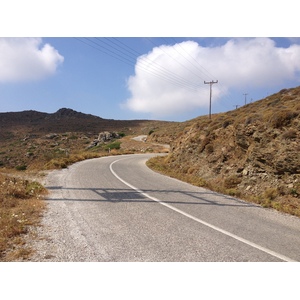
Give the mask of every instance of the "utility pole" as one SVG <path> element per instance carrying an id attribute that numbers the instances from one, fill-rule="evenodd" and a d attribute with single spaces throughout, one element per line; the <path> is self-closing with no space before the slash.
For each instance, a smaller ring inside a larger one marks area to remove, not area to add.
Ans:
<path id="1" fill-rule="evenodd" d="M 218 79 L 217 81 L 212 81 L 208 82 L 204 81 L 204 84 L 210 84 L 210 95 L 209 110 L 209 119 L 211 119 L 211 105 L 212 91 L 212 84 L 218 83 Z"/>
<path id="2" fill-rule="evenodd" d="M 245 106 L 246 104 L 246 96 L 249 94 L 247 93 L 242 94 L 245 96 Z"/>

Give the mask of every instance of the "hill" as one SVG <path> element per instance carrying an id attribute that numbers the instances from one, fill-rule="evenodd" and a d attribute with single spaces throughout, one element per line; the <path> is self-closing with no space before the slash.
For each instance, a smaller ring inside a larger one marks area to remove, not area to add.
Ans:
<path id="1" fill-rule="evenodd" d="M 254 202 L 267 207 L 271 207 L 300 216 L 300 87 L 283 90 L 262 100 L 251 103 L 232 111 L 213 115 L 211 121 L 206 115 L 181 124 L 174 124 L 167 129 L 162 128 L 151 135 L 151 141 L 157 141 L 168 140 L 172 146 L 168 157 L 152 160 L 151 165 L 157 169 L 170 175 L 210 189 Z"/>
<path id="2" fill-rule="evenodd" d="M 127 134 L 136 131 L 140 133 L 144 125 L 146 127 L 156 123 L 156 121 L 140 120 L 121 120 L 105 119 L 92 115 L 79 112 L 66 108 L 60 108 L 57 112 L 48 114 L 48 113 L 39 112 L 31 110 L 28 111 L 0 113 L 0 139 L 7 136 L 17 134 L 46 134 L 52 132 L 60 133 L 67 132 L 81 132 L 85 133 L 89 132 L 94 133 L 98 133 L 102 131 L 123 131 Z"/>
<path id="3" fill-rule="evenodd" d="M 170 144 L 169 156 L 153 159 L 148 165 L 164 173 L 209 189 L 257 203 L 267 207 L 271 207 L 300 216 L 300 87 L 282 90 L 266 98 L 225 113 L 214 114 L 210 120 L 206 115 L 184 122 L 170 122 L 139 120 L 124 121 L 120 120 L 108 120 L 63 108 L 52 114 L 30 111 L 0 114 L 0 164 L 1 168 L 38 169 L 49 167 L 63 167 L 75 161 L 105 153 L 111 148 L 116 153 L 137 153 L 148 151 L 160 151 L 164 149 L 154 144 Z M 125 137 L 112 144 L 101 146 L 87 147 L 104 131 L 112 131 L 122 133 Z M 146 143 L 132 141 L 131 137 L 141 135 L 149 135 Z"/>
<path id="4" fill-rule="evenodd" d="M 1 185 L 0 194 L 0 261 L 28 260 L 32 251 L 25 242 L 25 235 L 33 236 L 30 227 L 40 225 L 41 216 L 46 208 L 43 198 L 47 192 L 39 182 L 43 181 L 46 169 L 64 168 L 73 163 L 89 158 L 93 158 L 113 154 L 136 153 L 151 151 L 156 152 L 166 151 L 163 146 L 146 142 L 135 141 L 131 138 L 140 135 L 145 135 L 169 122 L 138 120 L 125 121 L 119 120 L 107 120 L 96 116 L 84 114 L 67 108 L 63 108 L 52 114 L 34 111 L 0 113 L 0 181 Z"/>
<path id="5" fill-rule="evenodd" d="M 206 115 L 184 122 L 170 122 L 139 120 L 124 121 L 120 120 L 108 120 L 63 108 L 52 114 L 32 111 L 0 113 L 0 172 L 1 182 L 0 217 L 0 260 L 26 259 L 31 252 L 22 238 L 23 234 L 28 232 L 28 225 L 38 225 L 45 204 L 41 201 L 45 191 L 39 183 L 26 179 L 43 175 L 36 171 L 52 168 L 63 168 L 70 164 L 83 159 L 108 155 L 110 149 L 113 154 L 165 151 L 161 144 L 171 144 L 169 155 L 149 160 L 148 165 L 158 171 L 191 183 L 219 192 L 257 203 L 265 207 L 271 207 L 300 217 L 300 87 L 283 90 L 266 98 L 226 113 L 214 114 L 210 120 Z M 99 136 L 109 136 L 112 131 L 114 139 L 99 144 Z M 148 135 L 147 142 L 140 142 L 130 139 L 138 135 Z M 28 169 L 24 174 L 17 171 Z"/>
<path id="6" fill-rule="evenodd" d="M 96 116 L 75 111 L 71 109 L 63 108 L 54 113 L 45 113 L 32 110 L 28 111 L 0 113 L 0 167 L 11 169 L 15 168 L 20 169 L 41 169 L 52 160 L 60 160 L 60 163 L 55 162 L 56 166 L 65 165 L 73 162 L 82 158 L 95 157 L 108 151 L 109 148 L 121 148 L 121 141 L 111 147 L 107 144 L 100 147 L 97 143 L 92 147 L 87 148 L 93 141 L 97 140 L 100 132 L 114 132 L 121 137 L 125 136 L 124 141 L 124 146 L 119 152 L 125 153 L 129 151 L 133 152 L 138 151 L 145 151 L 151 145 L 130 141 L 129 137 L 136 135 L 144 135 L 169 122 L 142 120 L 120 120 L 104 119 Z M 77 155 L 77 159 L 70 159 L 70 155 Z"/>

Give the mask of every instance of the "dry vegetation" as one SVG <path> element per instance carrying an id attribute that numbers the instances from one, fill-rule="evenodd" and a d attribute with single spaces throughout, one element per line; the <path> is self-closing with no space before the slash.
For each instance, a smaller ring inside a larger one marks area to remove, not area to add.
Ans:
<path id="1" fill-rule="evenodd" d="M 284 90 L 267 98 L 244 106 L 230 112 L 213 115 L 210 121 L 207 116 L 200 117 L 185 123 L 185 127 L 177 125 L 173 127 L 172 136 L 168 135 L 168 131 L 162 129 L 155 131 L 152 135 L 152 140 L 161 140 L 165 138 L 170 138 L 171 148 L 170 154 L 166 157 L 159 157 L 151 160 L 148 165 L 161 172 L 180 179 L 215 191 L 234 196 L 298 216 L 300 215 L 300 87 L 292 89 Z"/>
<path id="2" fill-rule="evenodd" d="M 129 144 L 126 137 L 146 134 L 150 131 L 170 123 L 161 121 L 133 120 L 129 121 L 109 120 L 103 119 L 95 116 L 83 114 L 72 110 L 63 108 L 52 114 L 42 113 L 34 111 L 29 111 L 10 113 L 0 113 L 0 168 L 8 169 L 27 170 L 40 170 L 44 168 L 52 168 L 63 167 L 80 160 L 104 155 L 108 153 L 109 148 L 116 150 L 120 153 L 127 153 L 131 151 L 135 152 L 144 149 L 139 149 Z M 121 141 L 119 148 L 114 145 L 104 145 L 88 149 L 86 147 L 104 131 L 113 131 L 119 133 L 126 138 Z"/>
<path id="3" fill-rule="evenodd" d="M 28 258 L 32 251 L 33 250 L 27 247 L 23 237 L 28 232 L 29 226 L 35 225 L 39 224 L 40 217 L 45 207 L 42 197 L 46 194 L 46 190 L 40 183 L 21 179 L 16 177 L 0 174 L 0 244 L 0 261 L 9 261 Z"/>
<path id="4" fill-rule="evenodd" d="M 42 197 L 46 191 L 38 182 L 27 180 L 33 174 L 39 174 L 42 170 L 62 168 L 81 160 L 108 155 L 151 152 L 170 152 L 167 156 L 154 158 L 148 162 L 149 167 L 168 175 L 195 185 L 240 198 L 295 215 L 300 217 L 300 87 L 293 89 L 283 90 L 265 99 L 244 106 L 230 112 L 213 115 L 211 120 L 204 116 L 185 122 L 131 121 L 121 121 L 107 120 L 63 109 L 52 115 L 30 111 L 22 113 L 0 114 L 0 183 L 1 187 L 0 204 L 0 260 L 7 261 L 25 259 L 30 257 L 31 250 L 26 247 L 23 237 L 32 225 L 37 226 L 44 208 Z M 88 147 L 101 131 L 109 130 L 122 133 L 122 138 L 92 147 Z M 148 135 L 147 142 L 138 142 L 130 139 L 141 134 Z M 166 147 L 162 144 L 170 144 L 170 150 Z"/>
<path id="5" fill-rule="evenodd" d="M 82 160 L 110 155 L 147 152 L 161 152 L 166 150 L 161 146 L 138 142 L 131 140 L 132 136 L 146 134 L 158 126 L 168 122 L 144 121 L 119 121 L 102 119 L 94 116 L 81 114 L 69 109 L 61 109 L 57 113 L 48 114 L 30 111 L 15 113 L 4 113 L 0 114 L 0 209 L 0 261 L 29 260 L 32 249 L 27 247 L 24 237 L 30 232 L 31 226 L 38 226 L 45 206 L 42 198 L 46 191 L 39 182 L 44 170 L 60 169 Z M 112 130 L 119 132 L 122 138 L 109 141 L 93 147 L 88 147 L 98 136 L 100 131 Z"/>

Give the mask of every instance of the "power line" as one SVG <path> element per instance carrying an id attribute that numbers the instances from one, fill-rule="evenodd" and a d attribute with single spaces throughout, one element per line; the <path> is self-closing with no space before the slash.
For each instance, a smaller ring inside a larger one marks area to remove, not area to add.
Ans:
<path id="1" fill-rule="evenodd" d="M 137 67 L 151 75 L 184 89 L 196 92 L 205 88 L 200 86 L 200 85 L 177 74 L 164 67 L 156 61 L 149 59 L 149 56 L 140 53 L 117 38 L 94 38 L 96 39 L 88 38 L 75 38 L 79 41 L 99 51 L 133 67 Z M 209 77 L 213 78 L 212 74 L 207 71 L 183 46 L 174 39 L 173 39 L 179 47 L 172 47 L 173 51 L 177 52 L 179 56 L 183 58 L 198 72 L 196 73 L 185 64 L 183 64 L 177 59 L 163 48 L 157 45 L 149 38 L 146 38 L 164 53 L 181 66 L 195 76 L 202 79 L 202 75 L 209 74 Z M 224 96 L 227 97 L 226 92 L 224 92 Z M 224 106 L 221 101 L 219 105 Z M 210 104 L 210 115 L 211 113 L 211 102 Z M 228 110 L 228 104 L 225 109 Z M 213 84 L 215 83 L 212 79 Z"/>
<path id="2" fill-rule="evenodd" d="M 180 44 L 175 38 L 172 38 L 175 43 L 196 63 L 200 68 L 197 68 L 199 71 L 207 77 L 215 78 L 214 77 L 207 69 L 206 69 L 200 64 L 198 60 L 197 60 L 188 52 L 181 46 L 181 42 Z M 220 82 L 220 91 L 223 91 L 224 95 L 224 97 L 228 99 L 230 103 L 231 99 L 227 96 L 227 90 L 223 88 L 223 86 Z M 228 109 L 228 107 L 223 105 L 221 101 L 220 103 L 221 105 L 227 109 Z M 201 70 L 203 69 L 204 71 Z"/>
<path id="3" fill-rule="evenodd" d="M 184 49 L 184 47 L 182 47 L 181 43 L 179 43 L 173 38 L 174 42 L 175 40 L 176 45 L 177 45 L 189 56 L 196 64 L 196 65 L 194 63 L 193 66 L 194 66 L 206 77 L 208 77 L 208 76 L 212 78 L 215 77 L 205 69 L 193 56 Z M 184 57 L 191 63 L 190 59 L 189 61 L 185 56 L 182 57 Z M 197 65 L 196 67 L 197 64 L 200 68 L 197 68 Z M 175 48 L 174 49 L 180 54 Z M 204 71 L 201 70 L 203 69 Z"/>
<path id="4" fill-rule="evenodd" d="M 158 64 L 148 59 L 144 59 L 139 61 L 139 68 L 157 77 L 165 80 L 173 84 L 190 90 L 195 92 L 199 86 L 189 81 L 182 77 L 181 77 L 162 67 Z M 110 46 L 108 42 L 104 42 L 104 45 L 101 44 L 102 40 L 97 39 L 97 42 L 89 38 L 85 38 L 89 43 L 80 39 L 76 38 L 78 40 L 94 48 L 99 51 L 119 60 L 131 66 L 136 66 L 136 56 L 129 55 L 129 54 L 116 48 L 117 47 L 112 47 L 113 51 L 109 48 Z M 121 53 L 117 53 L 117 51 Z"/>
<path id="5" fill-rule="evenodd" d="M 130 61 L 129 62 L 121 59 L 118 57 L 113 55 L 109 52 L 104 51 L 103 49 L 95 46 L 85 41 L 75 37 L 76 40 L 80 41 L 80 42 L 85 44 L 92 48 L 96 49 L 96 50 L 101 52 L 112 57 L 121 61 L 124 63 L 129 64 L 127 65 L 132 65 Z M 85 38 L 87 40 L 97 45 L 98 45 L 98 44 L 92 41 L 89 40 L 91 39 Z"/>
<path id="6" fill-rule="evenodd" d="M 194 75 L 201 79 L 204 79 L 190 69 L 188 68 L 176 59 L 173 57 L 163 49 L 160 46 L 160 50 L 166 54 L 168 56 L 175 61 L 184 68 L 190 72 Z M 159 46 L 154 43 L 150 38 L 147 38 L 152 44 L 159 48 Z"/>
<path id="7" fill-rule="evenodd" d="M 116 41 L 117 41 L 117 43 L 110 40 L 110 42 L 115 44 L 116 45 L 117 45 L 122 48 L 126 51 L 129 51 L 125 49 L 129 49 L 132 54 L 141 56 L 143 54 L 141 53 L 140 53 L 130 47 L 124 43 L 122 42 L 118 39 L 114 37 L 112 39 Z M 122 46 L 119 45 L 121 44 Z M 108 39 L 107 37 L 106 39 Z M 123 46 L 125 47 L 122 47 Z"/>

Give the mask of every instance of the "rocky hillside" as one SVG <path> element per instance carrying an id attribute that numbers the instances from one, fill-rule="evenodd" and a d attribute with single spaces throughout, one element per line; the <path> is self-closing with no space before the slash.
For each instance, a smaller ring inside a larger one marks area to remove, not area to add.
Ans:
<path id="1" fill-rule="evenodd" d="M 132 146 L 130 140 L 130 136 L 147 134 L 151 131 L 169 122 L 142 120 L 115 120 L 105 119 L 95 116 L 78 112 L 71 109 L 63 108 L 52 114 L 34 111 L 0 113 L 0 168 L 13 169 L 37 169 L 42 168 L 50 161 L 56 160 L 55 165 L 59 159 L 58 165 L 66 165 L 60 161 L 69 159 L 68 164 L 72 162 L 69 158 L 74 154 L 83 158 L 91 157 L 95 156 L 101 152 L 106 152 L 112 148 L 121 148 L 119 152 L 125 153 L 151 150 L 150 145 L 146 143 Z M 114 141 L 110 140 L 102 144 L 97 143 L 100 132 L 116 133 L 116 138 L 124 137 L 125 141 L 110 145 Z M 143 148 L 139 147 L 142 144 Z"/>
<path id="2" fill-rule="evenodd" d="M 75 111 L 67 108 L 63 108 L 54 113 L 46 113 L 29 110 L 31 111 L 14 112 L 0 113 L 0 141 L 15 134 L 17 135 L 21 133 L 28 134 L 45 134 L 53 132 L 58 133 L 70 132 L 95 133 L 97 134 L 103 131 L 121 131 L 129 134 L 135 131 L 139 133 L 144 130 L 142 129 L 145 127 L 144 131 L 150 130 L 153 124 L 160 122 L 144 120 L 122 120 L 104 119 L 100 117 Z"/>
<path id="3" fill-rule="evenodd" d="M 156 141 L 164 139 L 171 140 L 171 153 L 160 161 L 160 168 L 172 175 L 195 183 L 217 191 L 235 196 L 293 213 L 300 216 L 300 87 L 296 88 L 282 90 L 278 93 L 256 102 L 248 104 L 238 109 L 225 113 L 213 115 L 211 121 L 205 116 L 186 122 L 184 130 L 178 130 L 178 125 L 174 129 L 171 136 L 165 131 L 154 132 L 151 138 Z"/>

